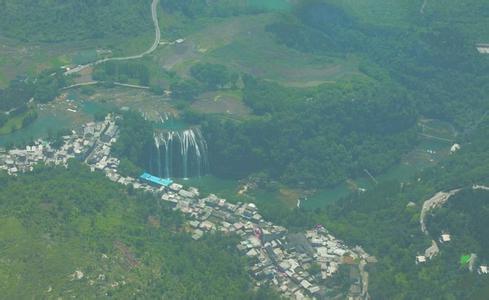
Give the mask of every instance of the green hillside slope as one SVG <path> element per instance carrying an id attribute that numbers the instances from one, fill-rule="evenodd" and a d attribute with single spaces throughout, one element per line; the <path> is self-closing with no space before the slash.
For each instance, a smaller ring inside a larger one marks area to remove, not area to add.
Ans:
<path id="1" fill-rule="evenodd" d="M 463 144 L 462 148 L 439 165 L 417 174 L 412 184 L 404 184 L 395 180 L 381 183 L 369 191 L 351 196 L 329 205 L 323 210 L 290 212 L 286 210 L 273 208 L 268 210 L 266 214 L 269 219 L 287 226 L 299 228 L 322 224 L 336 234 L 344 237 L 352 244 L 361 244 L 366 251 L 377 257 L 378 263 L 370 266 L 369 293 L 373 299 L 486 299 L 489 288 L 488 275 L 478 274 L 476 268 L 482 264 L 487 265 L 489 258 L 487 250 L 488 240 L 487 229 L 489 192 L 482 190 L 472 190 L 472 184 L 489 185 L 489 159 L 487 155 L 489 148 L 489 124 L 486 120 L 481 126 L 466 138 L 471 142 Z M 429 214 L 427 225 L 430 235 L 422 234 L 420 227 L 420 213 L 424 202 L 440 191 L 448 191 L 462 187 L 462 192 L 449 199 L 445 205 Z M 425 264 L 415 264 L 415 257 L 422 254 L 431 244 L 431 240 L 437 241 L 441 252 Z M 476 253 L 478 257 L 473 272 L 460 264 L 460 256 Z M 448 243 L 438 242 L 442 231 L 451 233 L 452 241 Z"/>
<path id="2" fill-rule="evenodd" d="M 0 174 L 0 290 L 4 299 L 79 298 L 90 299 L 113 295 L 116 299 L 139 298 L 192 299 L 250 299 L 254 297 L 244 263 L 235 252 L 235 244 L 231 239 L 214 236 L 195 242 L 187 234 L 181 233 L 183 217 L 158 205 L 158 201 L 149 196 L 128 194 L 121 186 L 111 183 L 101 175 L 91 173 L 80 165 L 74 164 L 70 169 L 45 169 L 17 178 Z"/>
<path id="3" fill-rule="evenodd" d="M 151 29 L 150 6 L 150 0 L 140 0 L 136 1 L 126 0 L 110 0 L 106 1 L 96 0 L 79 1 L 75 0 L 58 1 L 44 0 L 39 1 L 31 0 L 0 0 L 0 9 L 2 16 L 0 20 L 0 34 L 18 39 L 33 41 L 68 41 L 98 38 L 109 38 L 113 36 L 133 36 L 143 31 Z"/>

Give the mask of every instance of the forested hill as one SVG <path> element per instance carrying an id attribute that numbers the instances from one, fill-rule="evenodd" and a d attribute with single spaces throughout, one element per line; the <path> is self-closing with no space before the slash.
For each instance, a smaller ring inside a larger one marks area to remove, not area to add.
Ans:
<path id="1" fill-rule="evenodd" d="M 372 269 L 371 294 L 374 299 L 487 299 L 489 284 L 488 276 L 482 276 L 460 265 L 459 259 L 461 255 L 475 253 L 479 256 L 477 264 L 487 264 L 488 258 L 487 247 L 488 243 L 487 226 L 488 211 L 487 198 L 489 194 L 485 191 L 471 191 L 472 184 L 489 184 L 489 164 L 488 149 L 489 122 L 485 122 L 467 138 L 472 141 L 443 163 L 420 174 L 416 183 L 406 186 L 401 185 L 397 182 L 388 182 L 363 195 L 353 197 L 334 207 L 329 208 L 323 215 L 317 214 L 318 218 L 330 223 L 337 233 L 348 234 L 353 241 L 362 241 L 366 247 L 379 258 L 379 263 Z M 463 188 L 462 192 L 451 198 L 444 207 L 434 211 L 428 223 L 431 238 L 421 233 L 419 222 L 419 215 L 423 202 L 439 191 L 447 191 L 455 188 Z M 452 234 L 452 241 L 447 244 L 440 244 L 440 254 L 425 265 L 416 265 L 413 257 L 431 245 L 432 238 L 438 240 L 442 231 L 447 231 Z"/>
<path id="2" fill-rule="evenodd" d="M 271 295 L 254 292 L 242 257 L 238 255 L 234 239 L 214 234 L 195 242 L 183 229 L 183 217 L 162 204 L 152 195 L 139 193 L 109 181 L 103 174 L 92 173 L 87 167 L 73 161 L 68 168 L 38 168 L 32 173 L 13 178 L 0 171 L 0 289 L 2 299 L 61 299 L 73 298 L 96 299 L 108 297 L 123 299 L 270 299 Z"/>
<path id="3" fill-rule="evenodd" d="M 223 176 L 242 176 L 248 172 L 266 170 L 273 176 L 293 185 L 302 185 L 320 187 L 335 185 L 349 178 L 361 175 L 365 169 L 375 173 L 380 173 L 398 161 L 403 153 L 407 152 L 416 141 L 416 112 L 404 90 L 394 85 L 381 87 L 372 82 L 356 82 L 335 87 L 324 86 L 308 90 L 286 89 L 276 84 L 245 77 L 244 101 L 260 116 L 243 124 L 211 118 L 203 125 L 209 142 L 211 165 L 215 174 Z"/>
<path id="4" fill-rule="evenodd" d="M 0 0 L 0 35 L 28 41 L 68 41 L 98 38 L 109 38 L 115 36 L 126 36 L 136 35 L 142 31 L 146 31 L 151 28 L 150 7 L 151 0 L 20 0 Z"/>
<path id="5" fill-rule="evenodd" d="M 162 7 L 168 12 L 173 13 L 178 12 L 189 18 L 195 18 L 207 16 L 219 17 L 230 16 L 241 14 L 250 14 L 271 11 L 283 11 L 292 7 L 290 1 L 286 0 L 210 0 L 161 0 Z"/>
<path id="6" fill-rule="evenodd" d="M 383 182 L 367 192 L 353 195 L 316 211 L 296 210 L 292 211 L 271 205 L 266 205 L 263 210 L 265 216 L 273 222 L 292 228 L 306 228 L 318 224 L 322 224 L 336 235 L 343 236 L 350 244 L 361 244 L 366 251 L 377 257 L 378 263 L 369 266 L 369 293 L 373 299 L 475 299 L 486 300 L 489 292 L 489 279 L 487 275 L 478 274 L 476 270 L 472 272 L 460 263 L 460 256 L 475 253 L 478 257 L 476 266 L 489 263 L 487 226 L 489 207 L 488 202 L 489 192 L 482 190 L 472 190 L 472 184 L 489 185 L 489 122 L 485 122 L 467 138 L 472 142 L 464 145 L 461 149 L 439 165 L 417 174 L 412 184 L 402 184 L 398 181 Z M 420 229 L 420 212 L 424 201 L 441 191 L 447 191 L 462 187 L 461 192 L 452 198 L 441 208 L 435 210 L 428 218 L 428 229 L 431 236 L 424 235 Z M 422 255 L 433 239 L 437 241 L 443 231 L 451 233 L 452 239 L 450 243 L 439 243 L 440 253 L 425 264 L 415 264 L 415 255 Z"/>
<path id="7" fill-rule="evenodd" d="M 444 1 L 425 1 L 427 2 L 424 8 L 419 15 L 422 22 L 426 24 L 432 22 L 436 22 L 448 25 L 458 31 L 460 31 L 468 37 L 471 42 L 476 43 L 486 43 L 489 39 L 489 1 L 473 0 L 466 0 L 462 1 L 452 0 L 446 0 Z"/>

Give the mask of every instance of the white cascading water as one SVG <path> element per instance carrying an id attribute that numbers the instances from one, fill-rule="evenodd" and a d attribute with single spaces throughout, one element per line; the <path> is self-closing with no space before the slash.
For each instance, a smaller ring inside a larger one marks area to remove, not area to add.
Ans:
<path id="1" fill-rule="evenodd" d="M 165 149 L 165 173 L 164 171 L 165 178 L 170 178 L 171 176 L 171 168 L 170 161 L 172 161 L 172 157 L 169 145 L 171 144 L 171 141 L 170 141 L 163 139 L 162 139 L 164 143 Z"/>
<path id="2" fill-rule="evenodd" d="M 208 165 L 207 150 L 207 144 L 199 128 L 191 128 L 186 130 L 174 131 L 163 131 L 154 135 L 156 152 L 155 159 L 157 160 L 158 176 L 167 178 L 176 177 L 180 177 L 185 178 L 202 176 L 207 169 Z M 177 155 L 174 155 L 174 150 L 178 153 Z M 165 151 L 163 156 L 161 151 Z M 164 172 L 162 169 L 162 164 L 164 167 Z"/>
<path id="3" fill-rule="evenodd" d="M 158 175 L 161 176 L 161 159 L 160 142 L 158 137 L 155 133 L 154 138 L 156 150 L 156 157 L 155 157 L 157 162 L 158 170 Z"/>

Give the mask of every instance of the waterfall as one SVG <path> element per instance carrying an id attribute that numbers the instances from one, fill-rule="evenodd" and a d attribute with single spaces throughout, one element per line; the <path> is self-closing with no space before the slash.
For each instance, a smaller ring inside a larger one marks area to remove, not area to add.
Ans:
<path id="1" fill-rule="evenodd" d="M 155 153 L 154 158 L 150 158 L 153 163 L 156 159 L 156 167 L 159 176 L 168 178 L 177 177 L 186 178 L 203 176 L 208 169 L 207 144 L 199 128 L 195 127 L 190 129 L 180 130 L 169 130 L 171 131 L 161 130 L 154 134 L 155 142 Z"/>
<path id="2" fill-rule="evenodd" d="M 170 178 L 171 176 L 170 162 L 171 160 L 171 154 L 169 150 L 171 149 L 169 146 L 169 141 L 162 139 L 163 143 L 164 141 L 165 153 L 165 159 L 164 163 L 165 169 L 165 178 Z"/>
<path id="3" fill-rule="evenodd" d="M 155 156 L 157 163 L 158 169 L 158 173 L 157 173 L 159 177 L 162 177 L 161 170 L 161 159 L 160 142 L 158 137 L 155 133 L 154 137 L 156 150 L 156 158 Z"/>

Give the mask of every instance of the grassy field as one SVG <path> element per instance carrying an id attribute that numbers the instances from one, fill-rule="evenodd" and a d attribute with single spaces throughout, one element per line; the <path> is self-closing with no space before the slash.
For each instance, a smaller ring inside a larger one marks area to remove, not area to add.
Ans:
<path id="1" fill-rule="evenodd" d="M 485 1 L 471 0 L 460 1 L 454 0 L 441 0 L 437 1 L 431 0 L 427 0 L 425 14 L 427 18 L 432 18 L 437 22 L 441 22 L 447 24 L 452 28 L 459 30 L 466 36 L 469 42 L 478 43 L 489 43 L 489 20 L 488 16 L 489 6 L 489 2 Z"/>
<path id="2" fill-rule="evenodd" d="M 225 61 L 231 67 L 237 70 L 252 74 L 252 75 L 289 86 L 302 87 L 308 87 L 315 86 L 326 83 L 332 83 L 352 76 L 359 75 L 357 62 L 354 58 L 344 59 L 307 55 L 277 44 L 265 32 L 260 32 L 255 35 L 242 36 L 240 39 L 211 53 L 206 59 L 212 62 Z"/>
<path id="3" fill-rule="evenodd" d="M 191 66 L 198 62 L 207 62 L 224 64 L 236 71 L 249 73 L 255 76 L 290 86 L 303 87 L 315 86 L 325 83 L 330 83 L 355 76 L 363 76 L 358 70 L 359 59 L 353 56 L 343 58 L 322 56 L 302 53 L 279 44 L 275 41 L 272 35 L 265 31 L 266 25 L 277 21 L 278 15 L 272 14 L 260 14 L 262 15 L 250 16 L 232 17 L 212 22 L 204 22 L 201 29 L 185 36 L 185 42 L 181 44 L 164 46 L 157 51 L 156 60 L 158 64 L 175 71 L 180 75 L 186 77 Z"/>

